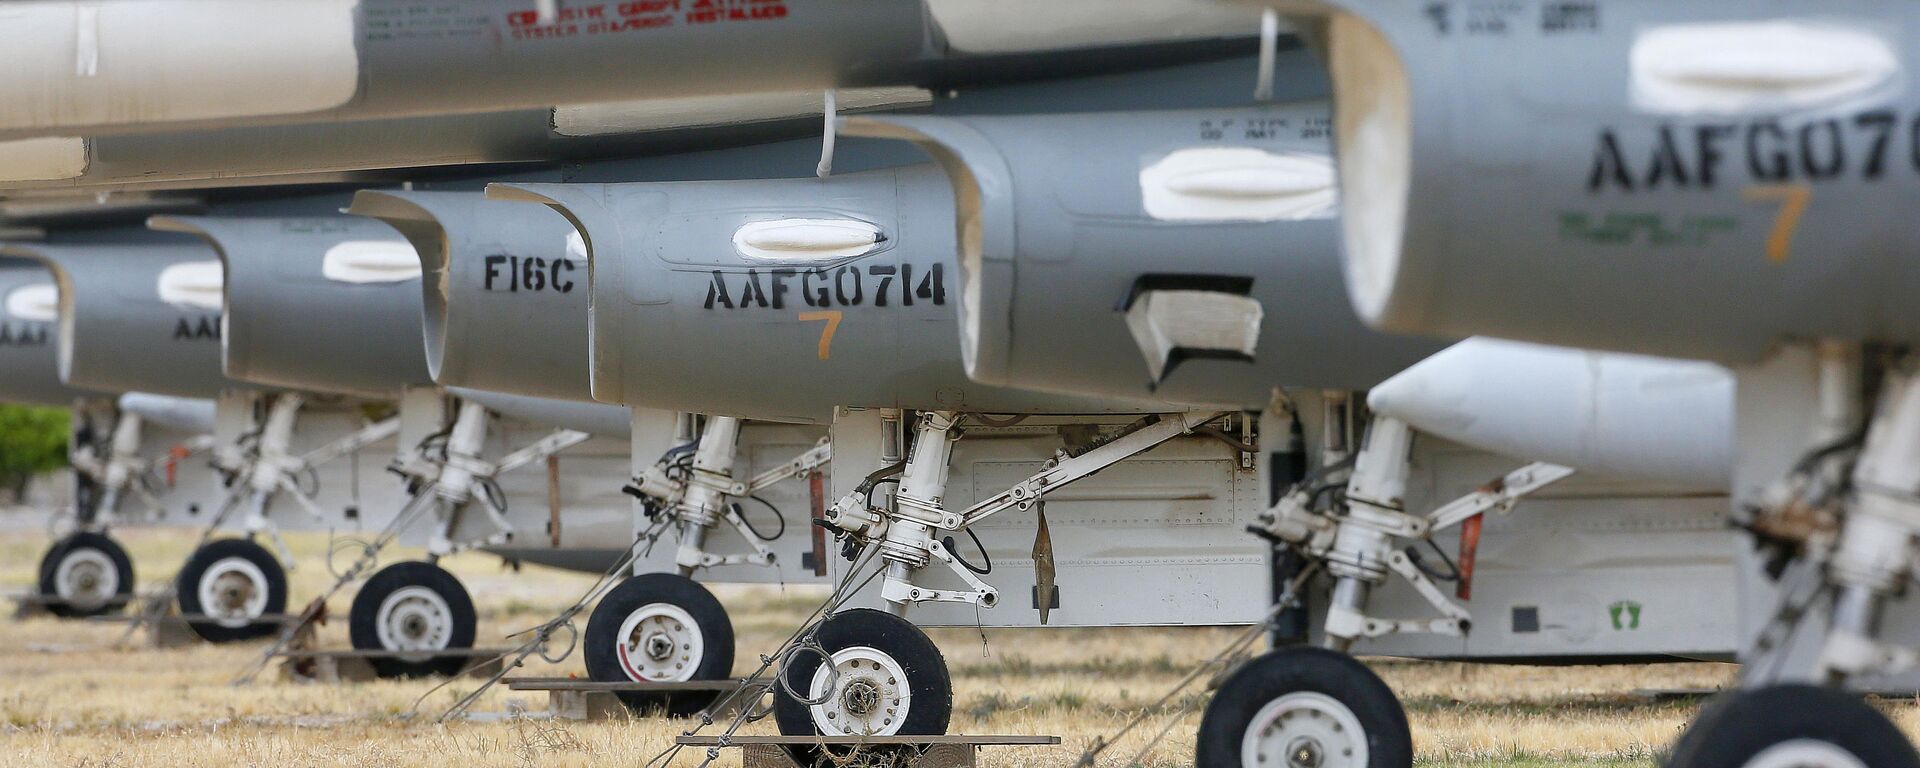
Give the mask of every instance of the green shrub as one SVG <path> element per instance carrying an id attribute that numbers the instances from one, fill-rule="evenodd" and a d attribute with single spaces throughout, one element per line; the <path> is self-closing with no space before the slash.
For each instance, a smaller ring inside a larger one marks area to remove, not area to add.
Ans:
<path id="1" fill-rule="evenodd" d="M 70 421 L 69 413 L 66 409 L 0 405 L 0 487 L 12 491 L 17 499 L 23 493 L 28 482 L 36 475 L 66 466 Z"/>

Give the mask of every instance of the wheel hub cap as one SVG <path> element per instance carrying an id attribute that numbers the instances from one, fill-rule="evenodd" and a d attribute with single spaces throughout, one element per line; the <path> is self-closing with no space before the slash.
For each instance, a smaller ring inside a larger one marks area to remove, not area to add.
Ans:
<path id="1" fill-rule="evenodd" d="M 815 725 L 825 735 L 897 735 L 911 709 L 912 694 L 907 675 L 903 667 L 889 655 L 871 647 L 860 646 L 837 651 L 815 671 L 808 698 L 824 703 L 810 707 Z"/>
<path id="2" fill-rule="evenodd" d="M 1325 694 L 1303 691 L 1285 694 L 1270 701 L 1254 715 L 1242 740 L 1242 763 L 1246 765 L 1281 766 L 1288 768 L 1359 768 L 1367 765 L 1369 759 L 1366 736 L 1357 716 L 1342 702 Z"/>
<path id="3" fill-rule="evenodd" d="M 451 643 L 454 625 L 452 610 L 442 595 L 426 586 L 408 586 L 395 591 L 382 600 L 375 617 L 376 633 L 383 649 L 394 651 L 434 651 L 446 649 Z M 402 657 L 411 661 L 423 661 L 431 657 L 429 653 L 416 657 Z"/>
<path id="4" fill-rule="evenodd" d="M 616 637 L 616 655 L 629 679 L 641 682 L 683 682 L 693 679 L 704 657 L 704 635 L 690 613 L 678 606 L 668 603 L 650 603 L 637 609 L 626 617 Z"/>
<path id="5" fill-rule="evenodd" d="M 238 557 L 230 557 L 215 561 L 203 574 L 197 590 L 202 610 L 223 626 L 233 628 L 242 627 L 264 614 L 267 600 L 267 577 L 259 567 L 249 560 Z"/>
<path id="6" fill-rule="evenodd" d="M 104 604 L 119 590 L 118 571 L 106 553 L 90 548 L 74 550 L 61 560 L 56 569 L 54 584 L 55 596 L 72 605 L 91 608 Z"/>

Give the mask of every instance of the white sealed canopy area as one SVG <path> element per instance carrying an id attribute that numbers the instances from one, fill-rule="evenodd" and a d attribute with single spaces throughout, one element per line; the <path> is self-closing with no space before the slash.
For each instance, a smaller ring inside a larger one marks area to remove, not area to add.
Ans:
<path id="1" fill-rule="evenodd" d="M 420 266 L 412 245 L 383 223 L 354 217 L 288 218 L 162 217 L 149 221 L 153 229 L 191 233 L 204 238 L 225 267 L 225 373 L 236 380 L 300 390 L 374 398 L 393 398 L 409 387 L 431 385 L 419 332 L 421 311 Z"/>
<path id="2" fill-rule="evenodd" d="M 1275 385 L 1362 390 L 1440 347 L 1433 342 L 1382 335 L 1366 328 L 1348 305 L 1339 259 L 1335 174 L 1328 137 L 1329 105 L 1311 102 L 1211 109 L 1053 115 L 865 116 L 841 118 L 847 133 L 915 142 L 936 159 L 953 187 L 959 264 L 950 287 L 967 373 L 976 381 L 1004 386 L 1231 407 L 1264 407 Z"/>
<path id="3" fill-rule="evenodd" d="M 494 184 L 488 197 L 552 206 L 578 226 L 591 262 L 593 396 L 630 405 L 797 422 L 825 423 L 835 407 L 935 408 L 994 413 L 1138 413 L 1164 409 L 1157 403 L 1038 393 L 979 384 L 968 379 L 958 357 L 954 304 L 958 300 L 950 186 L 936 167 L 916 165 L 817 178 L 608 184 Z"/>
<path id="4" fill-rule="evenodd" d="M 52 272 L 43 264 L 29 259 L 0 258 L 0 402 L 52 406 L 69 406 L 75 399 L 87 396 L 88 391 L 68 386 L 61 381 L 58 362 L 60 293 Z"/>
<path id="5" fill-rule="evenodd" d="M 190 397 L 213 397 L 235 385 L 221 374 L 222 269 L 217 255 L 205 246 L 163 244 L 115 245 L 15 244 L 0 247 L 0 255 L 28 258 L 44 264 L 53 274 L 60 290 L 58 348 L 60 375 L 69 386 L 108 391 L 134 391 Z"/>
<path id="6" fill-rule="evenodd" d="M 481 192 L 358 191 L 348 212 L 376 218 L 404 235 L 418 254 L 424 277 L 421 283 L 426 360 L 433 379 L 441 385 L 536 397 L 590 401 L 588 343 L 589 284 L 586 245 L 577 231 L 560 213 L 538 206 L 488 200 Z"/>

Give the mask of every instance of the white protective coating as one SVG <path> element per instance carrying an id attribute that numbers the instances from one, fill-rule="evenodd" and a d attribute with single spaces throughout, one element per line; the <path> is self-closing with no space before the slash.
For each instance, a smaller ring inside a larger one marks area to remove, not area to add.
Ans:
<path id="1" fill-rule="evenodd" d="M 84 175 L 89 165 L 87 142 L 83 139 L 71 137 L 39 137 L 26 139 L 0 141 L 0 182 L 45 181 L 77 178 Z"/>
<path id="2" fill-rule="evenodd" d="M 1801 19 L 1754 22 L 1689 23 L 1654 27 L 1638 31 L 1630 52 L 1630 99 L 1635 109 L 1664 113 L 1740 113 L 1794 109 L 1861 94 L 1894 84 L 1900 72 L 1899 54 L 1888 40 L 1872 31 Z"/>
<path id="3" fill-rule="evenodd" d="M 167 303 L 218 311 L 223 309 L 223 285 L 224 277 L 222 261 L 212 260 L 176 263 L 163 268 L 157 280 L 157 291 L 160 299 Z"/>
<path id="4" fill-rule="evenodd" d="M 59 291 L 54 283 L 48 282 L 21 286 L 8 293 L 4 302 L 5 310 L 8 316 L 24 321 L 48 323 L 56 322 L 59 318 Z"/>
<path id="5" fill-rule="evenodd" d="M 330 280 L 357 284 L 401 282 L 421 278 L 422 265 L 412 245 L 405 241 L 344 241 L 329 248 L 324 255 L 322 265 L 323 276 Z"/>
<path id="6" fill-rule="evenodd" d="M 1256 348 L 1263 309 L 1258 300 L 1247 296 L 1213 291 L 1185 290 L 1155 290 L 1142 293 L 1127 311 L 1126 322 L 1147 363 L 1153 381 L 1162 380 L 1170 354 L 1176 349 L 1235 354 L 1251 358 Z"/>
<path id="7" fill-rule="evenodd" d="M 1252 36 L 1260 30 L 1261 10 L 1251 4 L 1238 5 L 1200 0 L 1051 0 L 1042 3 L 1029 0 L 927 0 L 929 10 L 949 46 L 958 52 L 979 54 L 1058 50 L 1149 42 Z"/>
<path id="8" fill-rule="evenodd" d="M 1379 415 L 1391 417 L 1439 437 L 1511 457 L 1552 462 L 1603 474 L 1694 483 L 1704 490 L 1728 489 L 1732 470 L 1734 378 L 1729 371 L 1715 364 L 1475 338 L 1441 351 L 1372 389 L 1367 403 Z"/>
<path id="9" fill-rule="evenodd" d="M 1156 219 L 1182 221 L 1269 221 L 1329 218 L 1335 215 L 1338 200 L 1333 159 L 1323 154 L 1280 152 L 1241 147 L 1196 147 L 1177 150 L 1143 167 L 1139 175 L 1143 207 L 1148 215 Z"/>
<path id="10" fill-rule="evenodd" d="M 886 237 L 878 225 L 854 219 L 826 219 L 786 218 L 746 223 L 735 231 L 733 241 L 736 252 L 744 258 L 757 261 L 775 261 L 783 263 L 808 262 L 829 263 L 871 252 Z"/>
<path id="11" fill-rule="evenodd" d="M 211 434 L 215 429 L 217 406 L 216 400 L 205 398 L 189 398 L 155 394 L 134 392 L 121 395 L 117 404 L 122 411 L 137 415 L 145 421 L 155 425 L 194 435 Z"/>
<path id="12" fill-rule="evenodd" d="M 355 96 L 360 78 L 354 19 L 358 0 L 129 0 L 106 2 L 71 0 L 23 0 L 0 4 L 0 91 L 0 130 L 27 130 L 306 113 L 342 106 Z"/>
<path id="13" fill-rule="evenodd" d="M 1336 145 L 1342 148 L 1338 172 L 1342 201 L 1343 259 L 1350 298 L 1362 319 L 1377 326 L 1387 321 L 1401 267 L 1401 244 L 1405 232 L 1411 168 L 1411 96 L 1403 64 L 1390 42 L 1368 23 L 1350 14 L 1337 14 L 1330 23 L 1331 50 L 1330 69 L 1334 88 Z"/>
<path id="14" fill-rule="evenodd" d="M 563 136 L 583 137 L 729 125 L 823 115 L 824 102 L 820 91 L 782 91 L 723 96 L 705 96 L 567 105 L 554 108 L 551 121 L 554 132 Z M 839 113 L 930 105 L 931 93 L 924 89 L 904 87 L 836 89 L 835 97 Z"/>

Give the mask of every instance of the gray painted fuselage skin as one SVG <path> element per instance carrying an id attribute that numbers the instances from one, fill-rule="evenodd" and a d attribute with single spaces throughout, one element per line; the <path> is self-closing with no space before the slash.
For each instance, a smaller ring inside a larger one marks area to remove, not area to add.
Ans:
<path id="1" fill-rule="evenodd" d="M 914 140 L 940 161 L 963 204 L 959 209 L 961 319 L 974 380 L 1015 387 L 1240 408 L 1266 407 L 1276 386 L 1363 390 L 1440 348 L 1441 344 L 1372 332 L 1353 314 L 1342 285 L 1334 211 L 1258 216 L 1242 206 L 1263 192 L 1238 186 L 1251 170 L 1238 163 L 1180 172 L 1184 179 L 1159 179 L 1147 169 L 1181 152 L 1255 152 L 1268 160 L 1324 164 L 1330 153 L 1328 111 L 1323 102 L 1194 110 L 1022 116 L 875 116 L 844 119 L 848 132 Z M 1127 323 L 1127 307 L 1141 292 L 1158 289 L 1201 290 L 1224 283 L 1240 285 L 1263 309 L 1252 359 L 1194 356 L 1173 366 L 1156 382 Z M 1190 210 L 1152 213 L 1143 201 L 1150 185 L 1161 195 L 1177 188 Z M 1290 189 L 1275 200 L 1313 193 Z M 1221 193 L 1206 188 L 1216 183 L 1233 188 Z"/>
<path id="2" fill-rule="evenodd" d="M 1911 74 L 1920 39 L 1920 6 L 1862 1 L 1765 3 L 1625 1 L 1564 14 L 1516 15 L 1496 33 L 1468 23 L 1464 8 L 1438 19 L 1421 7 L 1354 1 L 1340 1 L 1330 37 L 1340 139 L 1350 283 L 1362 315 L 1383 329 L 1457 337 L 1482 334 L 1555 344 L 1749 363 L 1792 339 L 1837 338 L 1900 343 L 1920 342 L 1920 237 L 1911 208 L 1920 193 L 1920 86 Z M 1772 73 L 1667 71 L 1635 56 L 1636 46 L 1661 44 L 1658 35 L 1679 35 L 1690 55 L 1659 58 L 1670 66 L 1744 66 L 1707 55 L 1711 50 L 1746 50 L 1767 67 L 1823 50 L 1852 79 L 1766 86 Z M 1751 32 L 1832 36 L 1824 45 L 1761 50 L 1737 38 Z M 1714 34 L 1711 44 L 1684 36 Z"/>
<path id="3" fill-rule="evenodd" d="M 431 386 L 419 337 L 409 331 L 420 318 L 420 278 L 354 283 L 327 277 L 324 265 L 330 251 L 349 244 L 390 243 L 409 252 L 411 247 L 392 229 L 378 222 L 354 217 L 245 218 L 209 217 L 156 217 L 149 225 L 156 229 L 193 233 L 204 238 L 224 264 L 224 371 L 231 378 L 257 384 L 376 399 L 394 399 L 408 387 Z"/>
<path id="4" fill-rule="evenodd" d="M 60 379 L 58 360 L 59 334 L 58 322 L 17 316 L 8 309 L 5 302 L 18 290 L 35 286 L 54 286 L 54 275 L 42 264 L 28 259 L 0 258 L 0 402 L 18 404 L 67 407 L 77 399 L 97 394 L 64 384 Z"/>
<path id="5" fill-rule="evenodd" d="M 791 0 L 745 8 L 679 11 L 631 3 L 562 4 L 558 23 L 539 24 L 532 6 L 520 0 L 456 0 L 424 14 L 409 0 L 363 0 L 354 11 L 353 42 L 358 85 L 344 104 L 292 114 L 254 114 L 212 119 L 99 124 L 66 121 L 50 129 L 18 129 L 0 135 L 103 135 L 255 125 L 276 125 L 545 108 L 559 104 L 884 85 L 962 86 L 1026 73 L 1219 57 L 1221 48 L 1244 54 L 1254 26 L 1216 39 L 1124 41 L 1066 50 L 1044 48 L 976 56 L 953 50 L 925 4 L 898 0 Z"/>
<path id="6" fill-rule="evenodd" d="M 428 366 L 435 381 L 445 386 L 591 403 L 587 346 L 589 297 L 584 249 L 568 246 L 577 236 L 572 225 L 556 212 L 539 207 L 486 200 L 480 192 L 433 192 L 366 190 L 357 194 L 348 212 L 378 218 L 408 237 L 421 261 L 425 343 Z"/>
<path id="7" fill-rule="evenodd" d="M 213 252 L 203 245 L 175 244 L 52 245 L 15 243 L 0 247 L 0 254 L 39 260 L 55 273 L 62 304 L 59 349 L 61 377 L 69 386 L 110 391 L 135 391 L 190 397 L 213 397 L 227 389 L 242 388 L 221 374 L 220 310 L 162 301 L 157 289 L 160 273 L 169 266 L 190 262 L 218 262 Z"/>
<path id="8" fill-rule="evenodd" d="M 932 166 L 918 165 L 817 178 L 736 181 L 496 186 L 490 194 L 553 204 L 581 228 L 591 261 L 593 392 L 597 399 L 631 405 L 788 421 L 827 421 L 836 406 L 941 409 L 996 413 L 1082 413 L 1151 411 L 1155 404 L 1039 394 L 969 383 L 957 355 L 951 192 L 942 174 Z M 744 225 L 795 220 L 828 221 L 876 226 L 879 240 L 861 252 L 823 258 L 811 252 L 747 255 L 734 240 Z"/>

